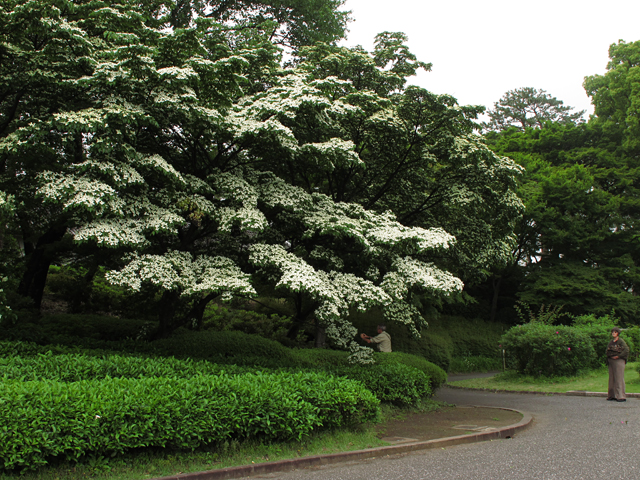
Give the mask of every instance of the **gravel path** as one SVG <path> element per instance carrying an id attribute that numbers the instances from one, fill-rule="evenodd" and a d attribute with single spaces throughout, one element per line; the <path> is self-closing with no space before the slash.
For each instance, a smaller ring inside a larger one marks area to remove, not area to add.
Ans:
<path id="1" fill-rule="evenodd" d="M 514 480 L 633 479 L 640 479 L 640 399 L 630 399 L 623 403 L 606 401 L 604 398 L 515 394 L 500 394 L 444 388 L 438 392 L 437 399 L 460 405 L 500 406 L 517 409 L 534 415 L 534 423 L 529 429 L 510 439 L 457 446 L 439 450 L 429 450 L 396 456 L 260 476 L 251 478 L 275 478 L 285 480 L 449 480 L 471 479 L 478 480 Z"/>

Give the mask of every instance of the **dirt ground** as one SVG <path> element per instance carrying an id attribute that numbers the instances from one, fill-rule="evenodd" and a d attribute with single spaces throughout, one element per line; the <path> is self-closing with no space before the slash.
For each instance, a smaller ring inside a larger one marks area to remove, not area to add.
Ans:
<path id="1" fill-rule="evenodd" d="M 494 408 L 480 407 L 447 406 L 428 413 L 413 413 L 400 415 L 381 424 L 377 427 L 378 437 L 393 444 L 414 441 L 420 441 L 481 432 L 496 428 L 507 426 L 517 423 L 522 419 L 522 415 L 516 412 Z"/>

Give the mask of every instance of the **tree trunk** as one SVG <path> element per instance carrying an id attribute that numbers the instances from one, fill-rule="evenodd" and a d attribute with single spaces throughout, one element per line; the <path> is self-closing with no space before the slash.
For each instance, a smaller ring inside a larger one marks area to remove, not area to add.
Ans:
<path id="1" fill-rule="evenodd" d="M 502 278 L 503 277 L 497 277 L 492 280 L 493 290 L 493 295 L 491 307 L 490 321 L 494 323 L 497 313 L 498 300 Z"/>
<path id="2" fill-rule="evenodd" d="M 324 348 L 326 344 L 326 333 L 325 329 L 321 326 L 318 320 L 316 318 L 315 325 L 316 323 L 315 336 L 315 340 L 314 344 L 315 348 Z"/>
<path id="3" fill-rule="evenodd" d="M 196 329 L 200 330 L 202 327 L 204 311 L 209 303 L 219 295 L 211 293 L 206 296 L 197 302 L 193 307 L 185 319 L 183 324 L 187 323 L 191 319 L 195 320 Z"/>
<path id="4" fill-rule="evenodd" d="M 153 337 L 154 339 L 165 338 L 169 336 L 169 335 L 176 327 L 173 322 L 180 295 L 178 291 L 165 291 L 162 296 L 159 305 L 160 310 L 159 315 L 159 324 L 158 329 Z"/>
<path id="5" fill-rule="evenodd" d="M 66 231 L 66 227 L 54 227 L 49 230 L 43 235 L 39 239 L 35 248 L 31 253 L 27 262 L 26 270 L 22 278 L 18 288 L 18 294 L 32 299 L 35 308 L 40 310 L 49 267 L 58 253 L 54 247 L 53 244 L 61 240 Z"/>
<path id="6" fill-rule="evenodd" d="M 87 272 L 79 282 L 78 288 L 72 300 L 71 311 L 74 313 L 79 313 L 82 308 L 82 303 L 88 303 L 90 299 L 93 287 L 93 280 L 97 272 L 99 267 L 97 259 L 94 258 L 91 263 Z"/>

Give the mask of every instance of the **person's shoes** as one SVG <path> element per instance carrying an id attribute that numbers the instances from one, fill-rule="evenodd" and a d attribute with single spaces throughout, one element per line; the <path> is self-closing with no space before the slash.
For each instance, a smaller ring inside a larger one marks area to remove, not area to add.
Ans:
<path id="1" fill-rule="evenodd" d="M 617 399 L 617 402 L 626 402 L 626 399 Z"/>
<path id="2" fill-rule="evenodd" d="M 605 400 L 610 401 L 616 401 L 616 398 L 612 397 L 609 397 Z"/>

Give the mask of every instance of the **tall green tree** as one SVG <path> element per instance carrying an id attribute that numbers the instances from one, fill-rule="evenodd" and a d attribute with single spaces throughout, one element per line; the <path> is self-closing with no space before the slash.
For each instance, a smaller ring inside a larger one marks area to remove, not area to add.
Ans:
<path id="1" fill-rule="evenodd" d="M 587 93 L 591 98 L 595 109 L 593 122 L 610 141 L 609 150 L 613 150 L 620 155 L 637 158 L 640 153 L 640 41 L 627 43 L 621 40 L 616 44 L 611 45 L 609 51 L 610 60 L 607 67 L 607 72 L 603 75 L 596 75 L 585 78 L 584 86 Z"/>
<path id="2" fill-rule="evenodd" d="M 564 102 L 552 96 L 545 91 L 530 87 L 525 87 L 506 92 L 502 98 L 494 104 L 494 108 L 487 111 L 490 121 L 482 124 L 485 129 L 491 131 L 501 131 L 513 127 L 522 130 L 529 128 L 543 128 L 548 121 L 563 124 L 571 124 L 582 121 L 585 110 L 574 112 L 573 107 L 565 106 Z"/>

